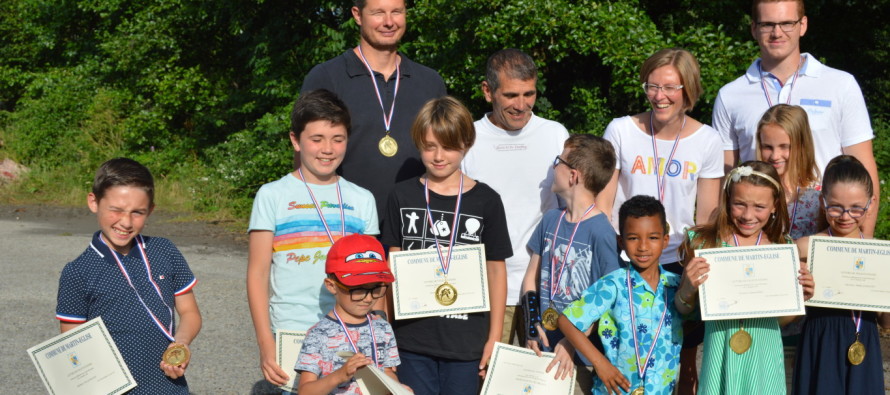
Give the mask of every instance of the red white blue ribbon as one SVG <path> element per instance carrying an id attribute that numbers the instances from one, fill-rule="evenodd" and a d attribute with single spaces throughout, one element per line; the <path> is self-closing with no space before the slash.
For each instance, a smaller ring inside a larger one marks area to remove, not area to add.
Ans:
<path id="1" fill-rule="evenodd" d="M 628 299 L 630 312 L 635 355 L 637 364 L 637 368 L 642 385 L 645 387 L 645 374 L 648 368 L 649 363 L 658 339 L 661 330 L 665 321 L 666 313 L 668 309 L 667 300 L 667 291 L 663 289 L 664 303 L 664 308 L 659 323 L 648 352 L 645 359 L 645 362 L 641 362 L 640 357 L 639 344 L 637 333 L 637 327 L 635 315 L 633 293 L 630 272 L 633 269 L 629 268 L 626 271 L 626 281 L 628 292 Z M 657 292 L 657 287 L 655 291 Z"/>
<path id="2" fill-rule="evenodd" d="M 861 321 L 862 315 L 862 310 L 851 310 L 851 318 L 855 325 L 856 329 L 856 335 L 858 336 L 860 332 Z M 828 232 L 829 237 L 834 237 L 831 228 L 829 227 Z M 860 231 L 860 239 L 864 239 L 864 234 Z M 858 316 L 854 314 L 858 312 Z"/>
<path id="3" fill-rule="evenodd" d="M 555 293 L 555 289 L 558 288 L 567 263 L 567 259 L 577 231 L 584 218 L 595 208 L 596 204 L 594 202 L 583 214 L 575 225 L 570 237 L 564 253 L 563 259 L 558 272 L 556 272 L 555 266 L 559 263 L 556 251 L 556 242 L 560 226 L 563 219 L 567 212 L 567 210 L 563 210 L 559 218 L 551 243 L 551 269 L 550 274 L 551 278 L 550 295 L 550 303 L 552 304 Z M 553 280 L 555 276 L 555 282 Z"/>
<path id="4" fill-rule="evenodd" d="M 756 241 L 755 246 L 760 245 L 761 243 L 763 232 L 762 230 L 761 230 Z M 739 240 L 736 234 L 733 234 L 733 239 L 736 247 L 740 246 Z"/>
<path id="5" fill-rule="evenodd" d="M 376 367 L 381 368 L 380 364 L 378 362 L 377 347 L 377 343 L 376 336 L 374 332 L 372 323 L 370 315 L 366 315 L 367 319 L 368 328 L 371 335 L 372 357 Z M 355 353 L 360 353 L 356 343 L 352 339 L 343 320 L 341 318 L 337 312 L 335 307 L 333 312 L 337 320 L 344 332 L 346 338 Z"/>
<path id="6" fill-rule="evenodd" d="M 456 199 L 455 208 L 453 214 L 454 215 L 451 230 L 448 253 L 446 259 L 441 250 L 442 248 L 437 237 L 434 233 L 434 239 L 439 259 L 443 274 L 447 276 L 453 252 L 455 246 L 456 236 L 459 231 L 457 227 L 462 199 L 464 181 L 462 172 L 458 172 L 460 179 L 459 190 Z M 428 177 L 424 177 L 424 187 L 427 217 L 432 231 L 435 225 L 432 215 L 430 204 Z"/>
<path id="7" fill-rule="evenodd" d="M 175 341 L 173 334 L 173 310 L 164 300 L 160 290 L 158 286 L 153 279 L 149 261 L 146 254 L 144 244 L 144 240 L 141 235 L 137 235 L 136 242 L 137 248 L 141 254 L 149 281 L 152 285 L 161 301 L 167 309 L 170 316 L 170 324 L 165 326 L 152 312 L 148 307 L 139 293 L 133 284 L 128 272 L 118 257 L 118 255 L 100 236 L 100 240 L 110 249 L 111 254 L 129 285 L 132 288 L 138 299 L 155 324 L 170 341 Z"/>
<path id="8" fill-rule="evenodd" d="M 773 105 L 773 103 L 767 88 L 765 80 L 763 76 L 762 63 L 762 59 L 761 62 L 758 62 L 758 69 L 761 79 L 761 86 L 770 109 Z M 788 96 L 786 100 L 786 104 L 791 104 L 791 94 L 797 81 L 799 77 L 801 65 L 802 65 L 803 57 L 801 56 L 793 79 L 790 87 Z M 781 90 L 780 89 L 777 96 L 777 100 L 781 94 Z"/>
<path id="9" fill-rule="evenodd" d="M 656 184 L 659 201 L 663 202 L 666 188 L 666 179 L 668 171 L 678 148 L 680 136 L 686 124 L 687 117 L 684 115 L 681 127 L 676 136 L 670 155 L 666 160 L 662 174 L 659 176 L 659 161 L 658 150 L 656 140 L 656 133 L 653 124 L 654 115 L 650 110 L 649 121 L 649 125 L 653 149 L 655 166 L 654 173 L 656 177 Z"/>
<path id="10" fill-rule="evenodd" d="M 387 135 L 390 131 L 391 122 L 394 112 L 395 104 L 400 82 L 400 63 L 396 62 L 396 73 L 395 84 L 391 108 L 389 114 L 387 115 L 383 101 L 376 79 L 375 75 L 363 53 L 360 44 L 357 48 L 362 62 L 368 71 L 372 81 L 378 101 L 383 112 L 383 117 L 385 128 Z"/>
<path id="11" fill-rule="evenodd" d="M 298 168 L 298 172 L 302 181 L 306 187 L 311 199 L 325 230 L 327 236 L 332 244 L 334 244 L 334 238 L 329 226 L 325 219 L 320 206 L 307 182 L 306 181 L 300 168 Z M 340 178 L 339 175 L 336 184 L 336 191 L 340 213 L 341 225 L 341 237 L 345 237 L 346 233 L 345 215 L 342 201 L 342 197 L 339 182 Z"/>

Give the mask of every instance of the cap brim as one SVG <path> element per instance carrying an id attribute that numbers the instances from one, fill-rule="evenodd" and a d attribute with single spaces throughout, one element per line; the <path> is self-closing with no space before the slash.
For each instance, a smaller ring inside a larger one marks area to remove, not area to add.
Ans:
<path id="1" fill-rule="evenodd" d="M 376 283 L 381 282 L 390 283 L 394 282 L 394 277 L 391 272 L 386 271 L 384 272 L 377 272 L 364 274 L 346 273 L 336 273 L 337 279 L 343 284 L 347 286 L 357 286 L 372 283 Z"/>

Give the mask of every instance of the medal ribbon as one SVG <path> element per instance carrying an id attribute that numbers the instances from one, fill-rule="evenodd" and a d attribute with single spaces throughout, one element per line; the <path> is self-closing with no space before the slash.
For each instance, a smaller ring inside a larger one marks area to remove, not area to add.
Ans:
<path id="1" fill-rule="evenodd" d="M 761 244 L 762 237 L 763 233 L 763 231 L 761 230 L 756 241 L 755 246 L 757 246 Z M 736 248 L 740 246 L 738 238 L 736 234 L 733 234 L 733 237 Z"/>
<path id="2" fill-rule="evenodd" d="M 366 314 L 369 331 L 371 333 L 372 341 L 371 343 L 372 347 L 372 358 L 376 367 L 381 368 L 378 362 L 377 347 L 377 343 L 376 338 L 371 321 L 371 316 Z M 352 340 L 348 330 L 345 324 L 335 309 L 333 309 L 334 314 L 337 320 L 344 332 L 347 340 L 356 354 L 360 352 L 358 348 L 356 343 Z"/>
<path id="3" fill-rule="evenodd" d="M 761 66 L 762 61 L 758 63 L 758 69 L 761 79 L 761 86 L 768 104 L 770 108 L 774 105 L 769 94 L 763 74 L 762 65 Z M 793 79 L 789 91 L 788 97 L 785 104 L 791 104 L 791 94 L 798 79 L 801 66 L 803 60 L 801 56 Z M 781 93 L 781 89 L 780 88 L 776 99 L 780 98 Z"/>
<path id="4" fill-rule="evenodd" d="M 462 173 L 459 172 L 460 177 L 459 192 L 457 195 L 456 200 L 449 244 L 449 250 L 447 255 L 447 259 L 443 256 L 437 235 L 433 237 L 435 242 L 440 264 L 443 271 L 443 274 L 447 276 L 450 264 L 458 230 L 457 226 L 462 199 L 464 181 Z M 428 182 L 428 177 L 424 177 L 424 184 L 426 211 L 431 230 L 434 226 L 434 222 L 431 211 Z"/>
<path id="5" fill-rule="evenodd" d="M 795 199 L 793 209 L 791 215 L 791 226 L 790 224 L 791 229 L 793 229 L 795 225 L 794 224 L 795 219 L 799 201 L 800 197 L 800 189 L 799 185 L 796 189 L 795 195 Z"/>
<path id="6" fill-rule="evenodd" d="M 560 226 L 563 219 L 567 212 L 567 210 L 563 210 L 559 218 L 551 243 L 551 273 L 550 301 L 551 307 L 552 305 L 555 291 L 559 286 L 561 278 L 565 270 L 566 265 L 569 252 L 577 231 L 584 218 L 595 208 L 596 204 L 594 203 L 588 208 L 575 225 L 570 237 L 558 273 L 555 269 L 556 264 L 559 263 L 556 252 L 556 242 Z M 556 272 L 555 282 L 552 281 Z"/>
<path id="7" fill-rule="evenodd" d="M 329 226 L 326 221 L 320 206 L 307 182 L 306 182 L 300 167 L 298 168 L 298 172 L 302 181 L 306 187 L 315 208 L 322 223 L 326 233 L 331 243 L 334 244 L 334 238 Z M 345 215 L 342 201 L 342 197 L 339 183 L 340 177 L 338 176 L 336 187 L 341 223 L 341 237 L 346 237 L 346 232 Z"/>
<path id="8" fill-rule="evenodd" d="M 680 129 L 677 134 L 670 154 L 665 163 L 662 175 L 659 176 L 658 172 L 659 168 L 659 163 L 658 151 L 653 123 L 653 115 L 650 110 L 649 125 L 651 135 L 655 164 L 655 169 L 654 173 L 656 177 L 656 184 L 659 201 L 663 202 L 665 192 L 667 171 L 677 150 L 679 143 L 680 135 L 686 123 L 687 119 L 685 115 Z"/>
<path id="9" fill-rule="evenodd" d="M 857 317 L 852 309 L 851 312 L 851 318 L 855 325 L 856 329 L 857 341 L 860 331 L 862 311 L 857 309 L 858 315 Z M 829 226 L 828 230 L 828 234 L 830 237 L 834 237 L 831 229 Z M 860 239 L 864 239 L 864 234 L 860 231 Z"/>
<path id="10" fill-rule="evenodd" d="M 662 313 L 657 329 L 655 333 L 649 350 L 646 356 L 645 363 L 640 362 L 639 342 L 637 335 L 637 328 L 635 316 L 633 297 L 633 288 L 631 284 L 630 268 L 626 272 L 627 275 L 626 280 L 628 291 L 629 304 L 631 317 L 632 331 L 634 342 L 634 348 L 639 376 L 643 387 L 645 387 L 645 374 L 648 367 L 648 363 L 654 351 L 661 330 L 665 321 L 666 313 L 668 309 L 666 293 L 666 288 L 663 292 L 665 308 Z"/>
<path id="11" fill-rule="evenodd" d="M 141 235 L 137 235 L 136 242 L 137 248 L 141 254 L 148 277 L 149 281 L 152 285 L 160 299 L 170 314 L 170 324 L 166 326 L 155 316 L 146 304 L 141 296 L 133 284 L 128 272 L 118 257 L 117 253 L 100 237 L 99 238 L 105 246 L 109 248 L 109 253 L 113 258 L 129 285 L 136 295 L 138 299 L 155 324 L 171 342 L 175 341 L 173 334 L 173 311 L 165 302 L 158 286 L 153 279 L 149 261 L 145 252 L 144 244 L 144 240 Z"/>
<path id="12" fill-rule="evenodd" d="M 383 119 L 387 135 L 389 134 L 392 117 L 393 117 L 397 94 L 399 89 L 400 81 L 400 62 L 397 61 L 396 66 L 396 78 L 392 103 L 389 114 L 387 115 L 383 101 L 376 79 L 376 77 L 367 60 L 364 55 L 360 44 L 357 48 L 362 62 L 370 74 L 371 79 L 373 84 L 378 101 L 383 112 Z"/>

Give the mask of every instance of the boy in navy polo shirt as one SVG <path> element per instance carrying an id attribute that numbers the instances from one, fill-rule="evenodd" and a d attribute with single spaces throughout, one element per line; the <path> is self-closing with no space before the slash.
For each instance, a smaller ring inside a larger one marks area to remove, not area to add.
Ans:
<path id="1" fill-rule="evenodd" d="M 138 162 L 124 157 L 106 161 L 97 171 L 87 202 L 91 211 L 97 214 L 100 230 L 95 233 L 89 246 L 82 254 L 63 268 L 59 284 L 56 318 L 60 320 L 61 331 L 66 332 L 91 319 L 101 316 L 137 384 L 129 394 L 189 394 L 184 374 L 188 360 L 174 367 L 162 361 L 162 355 L 170 347 L 188 347 L 201 328 L 202 320 L 192 289 L 197 281 L 180 252 L 168 239 L 140 235 L 147 219 L 153 210 L 154 183 L 150 171 Z M 179 325 L 175 328 L 174 309 L 179 316 Z"/>

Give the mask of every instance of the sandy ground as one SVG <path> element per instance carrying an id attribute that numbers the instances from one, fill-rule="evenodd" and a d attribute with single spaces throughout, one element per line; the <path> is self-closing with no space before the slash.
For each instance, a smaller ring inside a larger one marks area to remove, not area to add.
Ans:
<path id="1" fill-rule="evenodd" d="M 44 392 L 42 383 L 25 350 L 57 334 L 58 326 L 54 313 L 59 274 L 64 265 L 84 250 L 96 228 L 95 217 L 85 208 L 65 208 L 0 205 L 0 304 L 2 308 L 0 356 L 0 381 L 3 385 L 0 393 L 32 394 Z M 244 276 L 247 258 L 246 236 L 242 233 L 234 233 L 214 224 L 198 222 L 185 222 L 168 213 L 157 211 L 150 218 L 144 234 L 168 237 L 180 248 L 199 280 L 195 291 L 204 319 L 204 327 L 192 346 L 193 358 L 187 374 L 192 394 L 281 394 L 264 380 L 258 366 L 258 355 L 246 300 Z M 890 392 L 890 331 L 882 334 L 885 390 Z"/>

